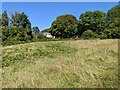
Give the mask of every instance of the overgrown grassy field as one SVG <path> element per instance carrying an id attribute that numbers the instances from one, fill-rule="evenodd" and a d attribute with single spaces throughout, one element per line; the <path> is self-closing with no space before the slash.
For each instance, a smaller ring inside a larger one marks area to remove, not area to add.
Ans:
<path id="1" fill-rule="evenodd" d="M 114 40 L 110 39 L 112 40 L 78 40 L 58 41 L 38 42 L 23 44 L 8 46 L 6 46 L 2 47 L 2 54 L 3 58 L 2 67 L 3 68 L 2 75 L 2 85 L 4 88 L 9 87 L 22 87 L 26 88 L 30 87 L 34 88 L 38 87 L 43 88 L 95 88 L 116 87 L 118 87 L 118 39 Z"/>

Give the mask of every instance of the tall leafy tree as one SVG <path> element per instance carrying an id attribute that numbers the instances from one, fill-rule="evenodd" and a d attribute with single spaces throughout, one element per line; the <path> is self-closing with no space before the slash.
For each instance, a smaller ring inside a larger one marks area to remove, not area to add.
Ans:
<path id="1" fill-rule="evenodd" d="M 119 24 L 120 18 L 120 5 L 118 5 L 114 7 L 109 10 L 108 9 L 107 16 L 107 24 L 108 28 L 111 28 L 120 27 L 120 22 Z"/>
<path id="2" fill-rule="evenodd" d="M 105 31 L 104 30 L 104 34 L 108 37 L 106 38 L 120 38 L 120 5 L 116 5 L 116 6 L 112 8 L 109 10 L 108 9 L 107 16 L 107 27 Z"/>
<path id="3" fill-rule="evenodd" d="M 30 20 L 29 20 L 27 15 L 23 12 L 20 14 L 20 26 L 24 27 L 22 28 L 27 28 L 31 29 L 31 24 Z"/>
<path id="4" fill-rule="evenodd" d="M 19 24 L 19 21 L 20 15 L 16 10 L 14 14 L 12 14 L 11 22 L 11 26 L 17 26 L 18 28 Z"/>
<path id="5" fill-rule="evenodd" d="M 19 13 L 15 11 L 15 12 L 16 13 L 12 14 L 11 25 L 14 26 L 20 27 L 24 29 L 23 30 L 27 31 L 27 36 L 28 34 L 29 38 L 27 38 L 31 40 L 33 37 L 31 27 L 31 23 L 29 19 L 28 20 L 28 16 L 24 13 L 25 12 Z M 21 32 L 23 37 L 24 33 L 23 35 L 24 32 L 25 31 Z"/>
<path id="6" fill-rule="evenodd" d="M 11 25 L 14 26 L 19 26 L 24 28 L 28 28 L 31 29 L 31 24 L 30 20 L 29 20 L 27 15 L 23 12 L 21 14 L 17 12 L 16 11 L 13 15 L 12 13 Z"/>
<path id="7" fill-rule="evenodd" d="M 93 12 L 92 11 L 88 11 L 82 14 L 81 14 L 79 19 L 80 19 L 78 23 L 78 32 L 81 36 L 83 32 L 87 30 L 91 30 L 99 34 L 99 32 L 101 32 L 105 29 L 106 21 L 105 22 L 106 18 L 106 13 L 102 12 L 98 10 Z"/>
<path id="8" fill-rule="evenodd" d="M 68 38 L 72 37 L 76 34 L 77 30 L 77 20 L 75 16 L 68 14 L 64 15 L 62 15 L 57 17 L 56 19 L 52 24 L 50 30 L 51 34 L 57 37 L 62 38 Z"/>
<path id="9" fill-rule="evenodd" d="M 5 10 L 2 14 L 1 25 L 4 26 L 8 26 L 9 22 L 9 19 L 6 11 Z"/>

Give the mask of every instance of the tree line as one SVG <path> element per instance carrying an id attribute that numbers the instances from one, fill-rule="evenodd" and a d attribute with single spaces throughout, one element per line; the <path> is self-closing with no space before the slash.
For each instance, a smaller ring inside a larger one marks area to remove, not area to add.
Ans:
<path id="1" fill-rule="evenodd" d="M 77 20 L 75 16 L 69 14 L 65 15 L 58 16 L 54 22 L 52 24 L 49 30 L 50 33 L 51 31 L 51 34 L 59 38 L 72 38 L 77 37 L 85 39 L 94 38 L 99 38 L 103 39 L 112 38 L 120 38 L 120 22 L 119 24 L 120 18 L 120 5 L 118 5 L 114 7 L 107 11 L 109 12 L 106 13 L 98 10 L 91 12 L 93 11 L 88 11 L 84 13 L 81 14 L 79 18 L 79 20 Z"/>
<path id="2" fill-rule="evenodd" d="M 79 20 L 74 16 L 70 14 L 62 15 L 58 16 L 52 23 L 50 27 L 46 29 L 41 32 L 40 31 L 38 27 L 38 26 L 31 27 L 31 23 L 28 17 L 24 12 L 20 13 L 16 11 L 13 13 L 12 14 L 10 19 L 8 16 L 7 11 L 4 11 L 0 17 L 0 28 L 2 32 L 0 35 L 0 36 L 2 39 L 2 44 L 5 45 L 10 44 L 23 43 L 37 41 L 41 41 L 48 40 L 43 34 L 42 32 L 48 32 L 50 33 L 58 39 L 70 38 L 87 39 L 92 39 L 96 38 L 103 39 L 111 39 L 120 38 L 120 5 L 118 5 L 107 11 L 109 12 L 106 13 L 98 10 L 94 11 L 87 11 L 79 16 Z"/>

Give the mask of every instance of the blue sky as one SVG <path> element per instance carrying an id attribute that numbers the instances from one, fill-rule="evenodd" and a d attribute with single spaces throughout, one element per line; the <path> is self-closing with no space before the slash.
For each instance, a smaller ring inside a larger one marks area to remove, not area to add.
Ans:
<path id="1" fill-rule="evenodd" d="M 2 2 L 2 11 L 7 10 L 8 15 L 10 16 L 12 11 L 13 13 L 15 10 L 19 12 L 24 12 L 28 15 L 30 20 L 32 24 L 32 28 L 34 26 L 38 26 L 40 29 L 41 30 L 45 29 L 50 27 L 52 22 L 56 19 L 57 16 L 67 14 L 71 14 L 75 16 L 76 16 L 77 19 L 79 19 L 80 14 L 85 12 L 87 11 L 91 11 L 98 10 L 106 12 L 113 7 L 119 3 L 116 2 Z"/>

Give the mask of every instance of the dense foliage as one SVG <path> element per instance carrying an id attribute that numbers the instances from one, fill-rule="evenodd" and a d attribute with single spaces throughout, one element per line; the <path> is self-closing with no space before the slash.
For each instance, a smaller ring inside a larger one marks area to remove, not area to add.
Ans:
<path id="1" fill-rule="evenodd" d="M 2 15 L 2 18 L 0 20 L 1 20 L 1 24 L 0 28 L 2 31 L 2 45 L 9 45 L 23 43 L 35 41 L 39 41 L 39 39 L 34 39 L 38 36 L 35 35 L 40 32 L 38 31 L 40 31 L 38 27 L 36 26 L 32 28 L 31 27 L 31 23 L 29 19 L 28 18 L 28 17 L 24 12 L 20 13 L 16 12 L 11 15 L 11 18 L 8 18 L 7 12 L 5 10 Z"/>
<path id="2" fill-rule="evenodd" d="M 96 38 L 99 36 L 94 32 L 92 30 L 88 30 L 84 32 L 83 33 L 81 37 L 81 38 L 85 39 Z"/>
<path id="3" fill-rule="evenodd" d="M 86 39 L 95 38 L 106 39 L 111 38 L 109 39 L 116 38 L 120 38 L 120 5 L 118 5 L 107 11 L 109 12 L 106 13 L 98 10 L 94 11 L 86 11 L 86 12 L 81 14 L 79 18 L 79 20 L 77 20 L 75 16 L 69 14 L 63 15 L 58 16 L 52 23 L 50 28 L 48 28 L 40 32 L 40 30 L 38 27 L 38 26 L 31 27 L 31 23 L 28 17 L 24 12 L 20 13 L 15 11 L 15 13 L 12 13 L 11 18 L 8 17 L 7 12 L 8 11 L 4 11 L 0 17 L 0 28 L 2 31 L 2 35 L 0 35 L 0 36 L 2 39 L 2 44 L 4 45 L 9 44 L 23 43 L 37 41 L 43 41 L 47 40 L 47 38 L 43 35 L 44 32 L 48 32 L 50 33 L 57 38 L 63 39 L 64 38 L 81 38 Z M 48 39 L 48 40 L 52 40 L 50 39 Z"/>
<path id="4" fill-rule="evenodd" d="M 52 35 L 57 37 L 64 38 L 68 38 L 72 37 L 76 34 L 77 30 L 77 21 L 76 17 L 72 15 L 66 14 L 67 15 L 62 15 L 57 17 L 57 18 L 52 24 L 51 29 L 50 27 L 51 30 L 50 31 Z"/>
<path id="5" fill-rule="evenodd" d="M 32 28 L 33 30 L 32 31 L 36 34 L 38 34 L 40 31 L 38 26 L 36 26 Z"/>
<path id="6" fill-rule="evenodd" d="M 99 34 L 101 32 L 105 29 L 106 17 L 106 13 L 99 11 L 95 11 L 93 12 L 90 11 L 86 12 L 80 15 L 79 25 L 78 32 L 80 33 L 77 33 L 81 35 L 84 31 L 88 30 L 88 29 L 93 31 Z"/>
<path id="7" fill-rule="evenodd" d="M 23 11 L 21 14 L 17 12 L 16 11 L 13 15 L 12 13 L 11 26 L 18 26 L 16 27 L 22 26 L 20 27 L 31 29 L 31 25 L 30 20 L 29 20 L 27 15 L 26 14 L 25 15 Z"/>
<path id="8" fill-rule="evenodd" d="M 63 38 L 78 37 L 83 38 L 83 37 L 87 39 L 88 38 L 99 38 L 103 39 L 112 38 L 120 38 L 120 22 L 119 24 L 120 16 L 120 6 L 118 5 L 114 7 L 107 11 L 109 12 L 106 13 L 98 10 L 96 11 L 86 11 L 86 12 L 81 14 L 79 20 L 75 20 L 77 19 L 72 15 L 64 15 L 57 17 L 57 19 L 52 23 L 50 32 L 53 33 L 51 34 L 57 37 Z M 90 31 L 87 31 L 88 30 Z"/>
<path id="9" fill-rule="evenodd" d="M 8 26 L 9 20 L 8 16 L 6 11 L 5 10 L 2 14 L 2 16 L 1 25 L 6 26 Z"/>

